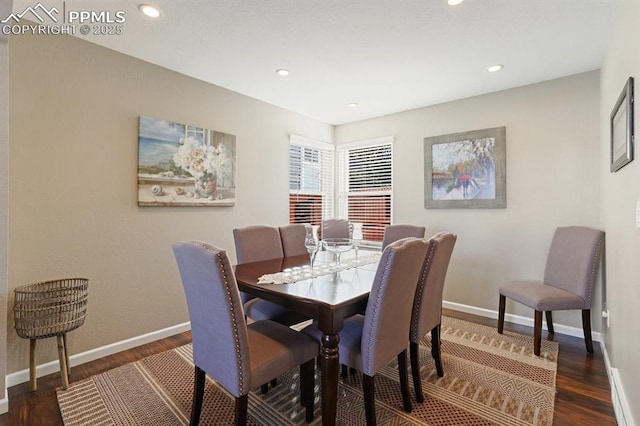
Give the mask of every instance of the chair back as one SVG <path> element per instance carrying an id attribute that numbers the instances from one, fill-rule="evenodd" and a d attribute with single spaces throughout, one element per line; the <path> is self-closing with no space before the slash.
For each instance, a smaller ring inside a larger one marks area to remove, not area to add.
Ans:
<path id="1" fill-rule="evenodd" d="M 306 230 L 304 224 L 292 224 L 285 226 L 279 227 L 279 231 L 284 254 L 285 257 L 296 256 L 306 254 L 308 254 L 305 244 Z"/>
<path id="2" fill-rule="evenodd" d="M 192 241 L 173 243 L 173 251 L 177 262 L 185 293 L 191 325 L 193 356 L 194 364 L 210 375 L 227 390 L 236 396 L 243 395 L 249 391 L 250 369 L 247 328 L 236 280 L 226 252 L 214 246 L 201 242 Z"/>
<path id="3" fill-rule="evenodd" d="M 557 227 L 550 246 L 545 269 L 544 280 L 545 284 L 568 291 L 581 297 L 585 302 L 583 309 L 590 309 L 592 292 L 596 277 L 605 235 L 603 231 L 581 226 Z"/>
<path id="4" fill-rule="evenodd" d="M 391 243 L 400 239 L 409 237 L 424 238 L 425 234 L 425 227 L 405 224 L 395 224 L 386 226 L 383 237 L 382 248 L 383 249 Z"/>
<path id="5" fill-rule="evenodd" d="M 321 239 L 330 238 L 350 238 L 351 234 L 348 220 L 344 219 L 327 219 L 322 222 L 322 232 Z"/>
<path id="6" fill-rule="evenodd" d="M 412 238 L 405 238 L 391 244 L 383 251 L 371 290 L 366 309 L 362 334 L 361 346 L 362 362 L 362 372 L 370 376 L 375 375 L 377 371 L 400 353 L 407 348 L 407 335 L 409 331 L 411 316 L 411 309 L 419 276 L 430 242 L 424 239 Z"/>
<path id="7" fill-rule="evenodd" d="M 424 262 L 414 298 L 412 315 L 409 338 L 411 342 L 419 344 L 420 340 L 437 325 L 441 323 L 442 309 L 443 289 L 450 259 L 457 239 L 457 235 L 450 233 L 437 233 L 430 239 L 431 243 Z"/>
<path id="8" fill-rule="evenodd" d="M 267 226 L 250 226 L 246 227 L 233 229 L 236 252 L 237 264 L 249 263 L 284 257 L 281 239 L 278 228 Z"/>

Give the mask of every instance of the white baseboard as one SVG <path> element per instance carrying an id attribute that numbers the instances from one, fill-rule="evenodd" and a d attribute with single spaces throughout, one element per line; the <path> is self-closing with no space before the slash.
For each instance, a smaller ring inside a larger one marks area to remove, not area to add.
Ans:
<path id="1" fill-rule="evenodd" d="M 69 362 L 72 367 L 92 361 L 126 350 L 190 330 L 190 322 L 181 324 L 135 337 L 77 354 L 69 357 Z M 25 369 L 6 376 L 6 386 L 9 387 L 29 381 L 29 369 Z M 36 376 L 39 377 L 58 372 L 60 369 L 58 360 L 36 366 Z"/>
<path id="2" fill-rule="evenodd" d="M 4 398 L 0 400 L 0 415 L 8 412 L 8 405 L 9 407 L 8 400 L 8 390 L 5 386 L 5 389 Z"/>
<path id="3" fill-rule="evenodd" d="M 498 317 L 498 311 L 451 302 L 443 301 L 443 307 L 488 318 L 497 319 Z M 560 324 L 554 324 L 554 332 L 580 338 L 584 337 L 582 328 L 568 326 Z M 533 314 L 531 318 L 507 313 L 505 315 L 505 321 L 521 325 L 532 327 L 534 326 Z M 597 332 L 592 332 L 592 338 L 594 341 L 601 342 L 601 333 Z M 543 318 L 543 328 L 546 327 L 546 322 Z"/>
<path id="4" fill-rule="evenodd" d="M 621 383 L 618 369 L 611 366 L 610 359 L 604 341 L 602 341 L 601 344 L 606 370 L 608 375 L 611 391 L 611 397 L 617 424 L 620 426 L 635 426 L 636 424 L 632 416 L 629 403 Z"/>

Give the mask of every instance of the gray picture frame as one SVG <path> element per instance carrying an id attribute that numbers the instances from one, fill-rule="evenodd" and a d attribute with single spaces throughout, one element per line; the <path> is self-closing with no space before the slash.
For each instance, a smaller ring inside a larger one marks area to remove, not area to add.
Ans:
<path id="1" fill-rule="evenodd" d="M 469 208 L 485 209 L 506 208 L 506 127 L 497 127 L 424 138 L 424 157 L 425 161 L 424 178 L 425 183 L 424 194 L 424 207 L 431 209 L 446 209 Z"/>
<path id="2" fill-rule="evenodd" d="M 634 85 L 634 81 L 633 77 L 629 77 L 618 98 L 612 110 L 610 117 L 610 172 L 616 172 L 633 160 L 634 154 L 633 150 L 634 138 L 634 95 L 633 91 Z"/>

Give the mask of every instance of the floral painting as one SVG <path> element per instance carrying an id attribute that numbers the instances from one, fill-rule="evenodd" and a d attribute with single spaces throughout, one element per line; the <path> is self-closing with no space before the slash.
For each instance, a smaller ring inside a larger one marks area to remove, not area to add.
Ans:
<path id="1" fill-rule="evenodd" d="M 233 135 L 204 128 L 140 115 L 139 123 L 138 154 L 138 206 L 231 206 L 235 204 L 235 136 Z"/>
<path id="2" fill-rule="evenodd" d="M 454 134 L 425 138 L 425 208 L 506 208 L 505 171 L 505 128 L 501 127 Z"/>

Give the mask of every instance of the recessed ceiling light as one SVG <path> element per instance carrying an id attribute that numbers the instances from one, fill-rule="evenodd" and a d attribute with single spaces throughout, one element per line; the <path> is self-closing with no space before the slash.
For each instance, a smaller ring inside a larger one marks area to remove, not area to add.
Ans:
<path id="1" fill-rule="evenodd" d="M 276 70 L 276 73 L 281 76 L 287 76 L 289 75 L 289 71 L 286 69 L 280 69 Z"/>
<path id="2" fill-rule="evenodd" d="M 142 13 L 151 18 L 159 18 L 162 14 L 160 10 L 156 7 L 152 5 L 148 4 L 140 4 L 139 9 Z"/>
<path id="3" fill-rule="evenodd" d="M 354 103 L 349 103 L 348 106 L 352 108 L 354 108 L 358 106 L 358 104 L 353 102 Z"/>
<path id="4" fill-rule="evenodd" d="M 463 2 L 465 0 L 448 0 L 448 4 L 451 6 L 454 6 L 459 4 Z"/>
<path id="5" fill-rule="evenodd" d="M 501 64 L 496 64 L 487 68 L 487 71 L 492 73 L 495 72 L 502 70 L 504 66 Z"/>

